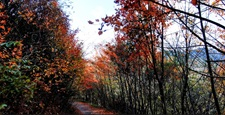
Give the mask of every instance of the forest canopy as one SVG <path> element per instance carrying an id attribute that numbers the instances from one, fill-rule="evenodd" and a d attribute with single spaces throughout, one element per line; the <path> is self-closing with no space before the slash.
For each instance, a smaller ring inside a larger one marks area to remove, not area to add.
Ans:
<path id="1" fill-rule="evenodd" d="M 127 113 L 134 114 L 221 114 L 225 114 L 224 98 L 225 62 L 225 54 L 224 21 L 225 2 L 221 0 L 130 0 L 113 0 L 117 7 L 115 14 L 101 18 L 101 21 L 89 21 L 88 24 L 101 24 L 99 31 L 99 35 L 104 34 L 105 30 L 104 27 L 109 26 L 113 28 L 115 32 L 115 41 L 102 46 L 99 55 L 91 61 L 91 65 L 95 70 L 94 77 L 98 81 L 92 84 L 93 88 L 86 91 L 86 99 L 94 103 L 99 103 L 103 106 Z"/>
<path id="2" fill-rule="evenodd" d="M 165 115 L 170 114 L 213 114 L 225 114 L 225 38 L 224 34 L 225 30 L 225 20 L 224 16 L 225 6 L 225 2 L 221 0 L 115 0 L 115 13 L 104 17 L 100 17 L 94 21 L 88 20 L 89 26 L 99 24 L 98 35 L 106 34 L 106 26 L 111 27 L 114 31 L 114 41 L 106 44 L 100 44 L 98 48 L 98 53 L 90 59 L 84 59 L 83 54 L 82 45 L 76 37 L 78 30 L 71 30 L 68 17 L 62 9 L 57 0 L 0 0 L 0 114 L 62 114 L 66 112 L 74 101 L 86 101 L 94 105 L 112 109 L 120 113 L 131 114 L 151 114 L 149 115 L 161 114 Z"/>
<path id="3" fill-rule="evenodd" d="M 5 114 L 46 114 L 51 113 L 53 114 L 60 113 L 64 107 L 67 107 L 69 99 L 74 92 L 72 87 L 75 77 L 81 76 L 84 66 L 82 56 L 82 47 L 75 38 L 77 30 L 73 31 L 69 29 L 69 20 L 58 4 L 57 0 L 38 0 L 40 1 L 20 0 L 15 1 L 9 0 L 2 0 L 0 4 L 0 46 L 0 110 Z"/>

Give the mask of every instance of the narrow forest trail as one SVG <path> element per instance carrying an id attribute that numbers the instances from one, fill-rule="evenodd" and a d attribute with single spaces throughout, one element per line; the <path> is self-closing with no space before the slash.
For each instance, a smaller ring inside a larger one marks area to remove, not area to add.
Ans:
<path id="1" fill-rule="evenodd" d="M 74 102 L 72 105 L 75 110 L 76 110 L 76 114 L 87 115 L 91 114 L 95 114 L 99 115 L 100 114 L 115 114 L 117 113 L 113 112 L 107 110 L 103 108 L 98 108 L 94 107 L 87 103 L 81 102 Z"/>

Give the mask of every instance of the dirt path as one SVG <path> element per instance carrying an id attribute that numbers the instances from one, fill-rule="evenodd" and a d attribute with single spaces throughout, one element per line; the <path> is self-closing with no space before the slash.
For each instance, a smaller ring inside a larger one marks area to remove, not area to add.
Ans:
<path id="1" fill-rule="evenodd" d="M 97 115 L 102 114 L 116 114 L 114 113 L 109 111 L 103 108 L 98 108 L 94 107 L 87 103 L 81 102 L 74 102 L 72 105 L 76 111 L 77 114 L 87 115 L 92 114 L 99 114 Z"/>

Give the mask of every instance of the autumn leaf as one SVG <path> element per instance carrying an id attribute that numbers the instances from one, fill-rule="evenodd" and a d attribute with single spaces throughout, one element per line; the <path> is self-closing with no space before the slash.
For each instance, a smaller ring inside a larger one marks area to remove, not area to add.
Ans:
<path id="1" fill-rule="evenodd" d="M 6 24 L 6 20 L 2 20 L 1 19 L 0 24 L 5 25 Z"/>
<path id="2" fill-rule="evenodd" d="M 1 29 L 5 30 L 5 27 L 4 26 L 0 26 L 0 30 Z"/>
<path id="3" fill-rule="evenodd" d="M 88 23 L 90 24 L 92 24 L 95 23 L 89 20 Z"/>
<path id="4" fill-rule="evenodd" d="M 120 29 L 118 27 L 114 27 L 114 31 L 118 31 Z"/>
<path id="5" fill-rule="evenodd" d="M 55 1 L 53 1 L 52 4 L 53 7 L 57 7 L 58 5 L 59 4 Z"/>
<path id="6" fill-rule="evenodd" d="M 197 5 L 197 0 L 193 0 L 190 2 L 194 5 Z"/>
<path id="7" fill-rule="evenodd" d="M 212 6 L 215 6 L 219 1 L 220 3 L 220 0 L 216 0 L 212 2 Z"/>
<path id="8" fill-rule="evenodd" d="M 2 3 L 0 3 L 0 9 L 3 9 L 4 8 L 4 4 Z"/>
<path id="9" fill-rule="evenodd" d="M 103 32 L 101 30 L 97 33 L 100 35 L 102 35 Z"/>
<path id="10" fill-rule="evenodd" d="M 44 103 L 41 101 L 39 104 L 40 107 L 43 108 L 44 108 Z"/>

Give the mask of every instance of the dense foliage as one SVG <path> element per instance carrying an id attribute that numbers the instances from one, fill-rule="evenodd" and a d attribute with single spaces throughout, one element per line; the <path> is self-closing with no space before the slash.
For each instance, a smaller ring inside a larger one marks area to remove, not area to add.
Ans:
<path id="1" fill-rule="evenodd" d="M 225 93 L 224 86 L 225 74 L 224 61 L 225 57 L 224 46 L 225 41 L 224 34 L 224 1 L 216 0 L 186 0 L 182 1 L 178 0 L 115 0 L 117 7 L 115 15 L 103 17 L 101 27 L 99 30 L 99 35 L 104 34 L 104 26 L 112 26 L 115 31 L 115 42 L 102 47 L 101 53 L 95 59 L 91 61 L 90 66 L 94 68 L 91 73 L 95 74 L 93 78 L 98 81 L 90 83 L 92 89 L 88 88 L 84 94 L 87 100 L 105 107 L 112 108 L 121 112 L 136 114 L 214 114 L 225 114 Z M 89 21 L 89 24 L 100 23 L 97 21 L 95 22 Z"/>
<path id="2" fill-rule="evenodd" d="M 101 23 L 98 34 L 104 34 L 106 25 L 113 28 L 115 32 L 115 38 L 114 42 L 104 45 L 100 45 L 100 53 L 90 60 L 84 60 L 82 57 L 82 47 L 75 38 L 78 31 L 73 31 L 69 29 L 69 22 L 67 17 L 58 4 L 57 0 L 40 0 L 36 1 L 28 0 L 0 0 L 0 112 L 4 114 L 59 114 L 66 108 L 72 96 L 83 99 L 97 105 L 116 110 L 123 113 L 142 114 L 225 114 L 225 54 L 224 17 L 225 3 L 221 0 L 144 0 L 113 0 L 117 6 L 115 14 L 95 21 L 88 21 L 88 24 Z"/>
<path id="3" fill-rule="evenodd" d="M 81 76 L 84 66 L 82 57 L 81 46 L 74 38 L 77 32 L 78 31 L 70 31 L 69 26 L 68 19 L 58 5 L 57 0 L 44 0 L 34 1 L 26 0 L 22 1 L 2 0 L 0 3 L 0 66 L 0 111 L 6 114 L 37 114 L 60 113 L 67 104 L 69 99 L 74 92 L 72 86 L 75 77 Z"/>

